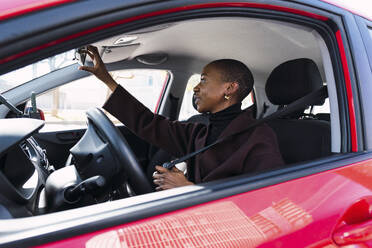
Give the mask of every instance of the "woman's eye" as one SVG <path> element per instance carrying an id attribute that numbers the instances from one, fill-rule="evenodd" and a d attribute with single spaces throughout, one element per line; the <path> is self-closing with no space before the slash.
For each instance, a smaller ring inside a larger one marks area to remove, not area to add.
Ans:
<path id="1" fill-rule="evenodd" d="M 201 78 L 200 81 L 200 83 L 205 83 L 207 81 L 203 78 Z"/>

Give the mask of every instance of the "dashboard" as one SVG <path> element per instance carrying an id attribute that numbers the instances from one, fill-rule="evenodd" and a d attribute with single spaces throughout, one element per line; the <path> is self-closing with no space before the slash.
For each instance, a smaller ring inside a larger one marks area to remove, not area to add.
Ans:
<path id="1" fill-rule="evenodd" d="M 43 195 L 46 180 L 52 169 L 48 161 L 44 150 L 43 150 L 32 136 L 35 133 L 44 125 L 44 121 L 26 118 L 16 118 L 12 119 L 0 119 L 1 128 L 0 135 L 1 144 L 0 145 L 0 219 L 23 217 L 41 214 L 46 205 Z"/>

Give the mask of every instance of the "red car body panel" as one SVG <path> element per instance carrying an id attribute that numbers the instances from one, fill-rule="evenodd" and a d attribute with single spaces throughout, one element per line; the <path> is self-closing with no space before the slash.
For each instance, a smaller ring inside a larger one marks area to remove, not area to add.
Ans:
<path id="1" fill-rule="evenodd" d="M 17 0 L 15 1 L 2 1 L 0 8 L 0 21 L 29 13 L 30 13 L 51 7 L 70 2 L 77 1 L 75 0 L 46 0 L 42 1 L 38 0 Z"/>
<path id="2" fill-rule="evenodd" d="M 348 231 L 364 228 L 363 232 L 371 236 L 371 231 L 368 225 L 372 219 L 372 208 L 370 208 L 372 201 L 372 161 L 368 160 L 360 163 L 294 180 L 189 208 L 184 209 L 104 230 L 48 244 L 42 247 L 54 248 L 71 247 L 121 247 L 113 244 L 120 244 L 124 247 L 181 247 L 187 243 L 192 247 L 313 247 L 338 247 L 333 238 L 335 234 L 340 246 L 343 242 L 340 237 Z M 346 235 L 346 240 L 343 244 L 351 243 L 361 237 L 351 237 Z"/>

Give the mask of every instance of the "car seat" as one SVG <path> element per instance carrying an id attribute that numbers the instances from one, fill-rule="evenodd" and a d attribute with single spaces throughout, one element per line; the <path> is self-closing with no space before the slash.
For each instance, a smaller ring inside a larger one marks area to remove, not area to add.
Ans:
<path id="1" fill-rule="evenodd" d="M 330 123 L 327 121 L 304 117 L 302 110 L 279 119 L 270 120 L 267 124 L 273 129 L 277 136 L 280 150 L 285 163 L 289 164 L 309 160 L 326 156 L 331 154 L 331 134 Z M 322 87 L 322 81 L 320 73 L 314 61 L 306 58 L 301 58 L 282 63 L 273 70 L 268 79 L 265 88 L 266 94 L 271 103 L 282 107 L 289 104 L 302 97 Z M 324 103 L 323 99 L 315 105 L 321 105 Z"/>

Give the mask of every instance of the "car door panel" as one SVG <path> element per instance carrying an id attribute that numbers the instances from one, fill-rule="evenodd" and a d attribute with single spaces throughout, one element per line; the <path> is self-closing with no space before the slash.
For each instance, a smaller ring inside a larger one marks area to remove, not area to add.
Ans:
<path id="1" fill-rule="evenodd" d="M 361 234 L 369 233 L 368 225 L 372 219 L 372 206 L 371 202 L 372 192 L 372 159 L 340 168 L 308 176 L 294 180 L 213 201 L 187 208 L 148 218 L 76 237 L 70 239 L 48 244 L 42 247 L 109 247 L 114 244 L 124 247 L 184 247 L 180 245 L 189 243 L 191 247 L 205 246 L 212 247 L 325 247 L 338 247 L 336 241 L 340 243 L 340 236 L 345 235 L 345 230 L 352 230 Z M 355 243 L 365 242 L 363 247 L 367 247 L 369 241 L 358 239 L 354 239 Z M 348 238 L 347 243 L 352 244 L 352 238 Z"/>

